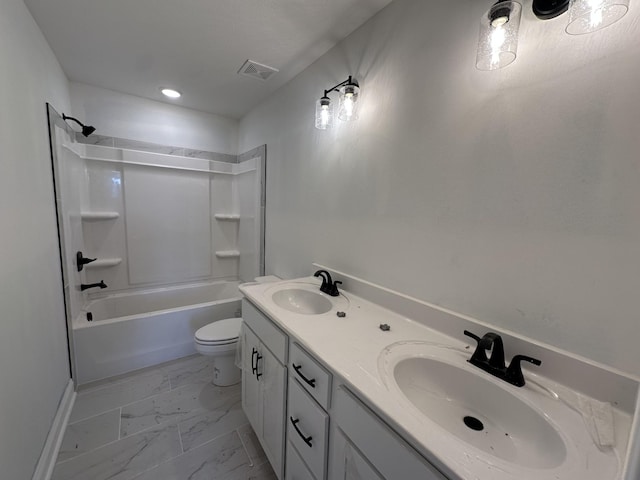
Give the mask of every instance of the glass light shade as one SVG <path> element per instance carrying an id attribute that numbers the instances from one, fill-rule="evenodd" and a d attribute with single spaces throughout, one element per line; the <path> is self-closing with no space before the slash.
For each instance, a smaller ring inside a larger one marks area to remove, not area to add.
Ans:
<path id="1" fill-rule="evenodd" d="M 576 35 L 590 33 L 606 27 L 616 22 L 628 12 L 629 0 L 571 0 L 569 8 L 569 23 L 566 28 L 567 34 Z"/>
<path id="2" fill-rule="evenodd" d="M 360 88 L 354 84 L 348 84 L 339 88 L 339 101 L 338 118 L 343 121 L 350 121 L 358 119 L 358 100 Z"/>
<path id="3" fill-rule="evenodd" d="M 333 126 L 333 105 L 328 97 L 322 97 L 316 102 L 315 119 L 315 128 L 323 130 L 329 128 Z"/>
<path id="4" fill-rule="evenodd" d="M 492 6 L 482 17 L 480 27 L 479 41 L 476 62 L 476 67 L 480 70 L 493 70 L 507 66 L 515 60 L 517 52 L 518 34 L 522 8 L 519 2 L 511 1 L 500 1 Z"/>

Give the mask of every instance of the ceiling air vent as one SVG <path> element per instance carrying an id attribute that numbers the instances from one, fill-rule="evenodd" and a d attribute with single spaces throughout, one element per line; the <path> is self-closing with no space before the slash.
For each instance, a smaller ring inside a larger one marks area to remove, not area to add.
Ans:
<path id="1" fill-rule="evenodd" d="M 274 74 L 278 72 L 279 70 L 253 61 L 248 59 L 242 66 L 238 72 L 238 74 L 244 75 L 264 81 L 268 79 Z"/>

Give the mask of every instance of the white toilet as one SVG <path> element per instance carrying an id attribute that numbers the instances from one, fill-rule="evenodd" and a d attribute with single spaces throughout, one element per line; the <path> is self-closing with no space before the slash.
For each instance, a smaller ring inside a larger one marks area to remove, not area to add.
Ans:
<path id="1" fill-rule="evenodd" d="M 236 366 L 235 362 L 237 346 L 242 324 L 242 318 L 229 318 L 211 323 L 197 330 L 194 337 L 196 351 L 204 356 L 213 356 L 214 375 L 213 384 L 219 386 L 228 386 L 236 384 L 241 381 L 241 369 Z M 257 283 L 269 283 L 281 280 L 276 276 L 270 275 L 254 278 Z"/>
<path id="2" fill-rule="evenodd" d="M 219 386 L 229 386 L 238 383 L 241 379 L 241 370 L 235 364 L 236 351 L 242 324 L 242 318 L 231 318 L 217 321 L 216 321 L 197 330 L 194 338 L 196 351 L 203 355 L 215 357 L 213 359 L 214 373 L 213 384 Z"/>

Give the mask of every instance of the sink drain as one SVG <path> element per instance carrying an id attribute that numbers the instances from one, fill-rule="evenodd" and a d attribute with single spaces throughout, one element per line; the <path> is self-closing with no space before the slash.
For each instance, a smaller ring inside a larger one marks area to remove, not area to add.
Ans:
<path id="1" fill-rule="evenodd" d="M 466 426 L 471 429 L 477 431 L 481 431 L 485 428 L 482 422 L 476 418 L 471 416 L 464 416 L 463 420 Z"/>

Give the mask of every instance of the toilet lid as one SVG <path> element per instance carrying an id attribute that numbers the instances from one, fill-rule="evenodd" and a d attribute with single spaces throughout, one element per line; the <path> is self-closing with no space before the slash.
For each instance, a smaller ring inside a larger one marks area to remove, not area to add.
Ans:
<path id="1" fill-rule="evenodd" d="M 195 336 L 196 339 L 201 342 L 214 343 L 227 342 L 237 339 L 240 333 L 242 322 L 242 318 L 230 318 L 228 319 L 220 320 L 207 325 L 197 330 Z"/>

